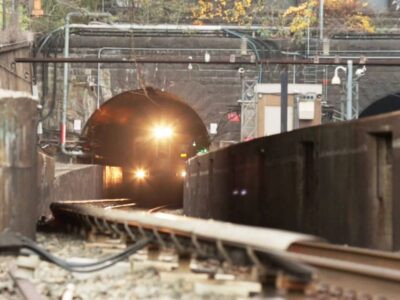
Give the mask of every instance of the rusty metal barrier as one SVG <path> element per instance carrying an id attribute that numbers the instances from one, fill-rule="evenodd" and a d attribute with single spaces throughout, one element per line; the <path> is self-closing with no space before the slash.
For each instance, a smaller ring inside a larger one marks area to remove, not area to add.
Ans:
<path id="1" fill-rule="evenodd" d="M 400 250 L 400 215 L 394 212 L 400 211 L 400 185 L 396 184 L 400 179 L 400 170 L 397 166 L 399 160 L 400 112 L 387 114 L 353 121 L 323 125 L 293 131 L 288 133 L 266 137 L 235 145 L 191 159 L 188 164 L 186 181 L 184 185 L 184 213 L 189 216 L 215 219 L 243 224 L 277 228 L 316 235 L 335 243 L 386 250 Z"/>

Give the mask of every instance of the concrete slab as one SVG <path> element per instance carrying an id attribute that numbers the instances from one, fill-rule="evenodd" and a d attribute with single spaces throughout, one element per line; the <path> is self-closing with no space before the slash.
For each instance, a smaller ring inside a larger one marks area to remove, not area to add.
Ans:
<path id="1" fill-rule="evenodd" d="M 98 199 L 104 198 L 103 195 L 103 166 L 95 165 L 73 164 L 57 163 L 55 165 L 54 195 L 54 201 L 71 200 Z"/>

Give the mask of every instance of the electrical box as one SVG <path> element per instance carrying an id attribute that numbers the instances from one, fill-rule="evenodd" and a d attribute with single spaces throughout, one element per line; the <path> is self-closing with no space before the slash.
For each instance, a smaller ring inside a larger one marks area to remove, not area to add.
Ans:
<path id="1" fill-rule="evenodd" d="M 302 100 L 309 101 L 315 101 L 317 98 L 317 94 L 315 93 L 305 93 L 307 94 L 302 94 L 301 97 Z"/>
<path id="2" fill-rule="evenodd" d="M 313 120 L 315 116 L 315 102 L 313 101 L 303 101 L 299 102 L 299 119 L 302 120 Z"/>
<path id="3" fill-rule="evenodd" d="M 216 123 L 210 123 L 210 134 L 217 134 L 218 126 L 218 124 Z"/>

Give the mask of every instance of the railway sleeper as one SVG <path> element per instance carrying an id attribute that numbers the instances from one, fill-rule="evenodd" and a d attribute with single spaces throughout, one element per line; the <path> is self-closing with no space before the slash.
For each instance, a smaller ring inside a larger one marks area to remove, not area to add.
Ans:
<path id="1" fill-rule="evenodd" d="M 111 221 L 104 218 L 77 213 L 63 211 L 62 218 L 68 222 L 72 222 L 75 226 L 78 225 L 86 232 L 87 236 L 99 234 L 103 234 L 121 238 L 128 243 L 132 243 L 143 237 L 152 238 L 152 246 L 159 250 L 172 249 L 176 252 L 183 269 L 188 269 L 188 263 L 190 256 L 200 260 L 213 259 L 225 264 L 238 267 L 249 267 L 253 269 L 253 278 L 262 284 L 265 290 L 271 290 L 271 287 L 283 293 L 291 293 L 308 294 L 315 289 L 313 279 L 313 270 L 299 263 L 291 261 L 272 253 L 268 253 L 246 246 L 230 244 L 220 240 L 215 240 L 209 239 L 193 234 L 189 237 L 172 231 L 168 232 L 162 231 L 155 227 L 148 227 L 138 224 L 135 226 L 127 222 Z"/>

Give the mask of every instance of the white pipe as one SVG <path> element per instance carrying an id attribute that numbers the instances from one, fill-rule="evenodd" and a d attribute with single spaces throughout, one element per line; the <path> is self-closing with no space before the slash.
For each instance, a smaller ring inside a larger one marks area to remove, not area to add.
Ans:
<path id="1" fill-rule="evenodd" d="M 345 59 L 356 60 L 360 60 L 365 57 L 367 60 L 368 63 L 368 59 L 381 60 L 400 59 L 400 56 L 338 56 L 328 55 L 324 55 L 322 56 L 318 56 L 322 59 Z M 313 58 L 315 56 L 310 56 L 310 58 Z"/>
<path id="2" fill-rule="evenodd" d="M 82 151 L 70 151 L 66 149 L 66 142 L 67 120 L 67 106 L 68 100 L 69 78 L 69 64 L 64 62 L 64 78 L 63 93 L 62 114 L 60 130 L 60 147 L 63 154 L 75 156 L 85 155 Z M 67 58 L 69 57 L 69 37 L 70 27 L 69 22 L 71 17 L 76 16 L 84 15 L 88 16 L 105 17 L 109 17 L 112 15 L 108 13 L 87 13 L 75 12 L 71 12 L 66 15 L 64 28 L 65 32 L 64 51 L 64 57 Z"/>
<path id="3" fill-rule="evenodd" d="M 319 22 L 320 38 L 321 43 L 323 40 L 324 22 L 324 0 L 320 0 L 319 18 Z"/>
<path id="4" fill-rule="evenodd" d="M 73 24 L 69 25 L 70 28 L 87 29 L 101 29 L 132 30 L 140 30 L 147 31 L 151 30 L 156 31 L 197 31 L 201 32 L 208 31 L 222 31 L 226 29 L 237 30 L 249 30 L 272 29 L 279 29 L 278 27 L 256 26 L 232 26 L 210 25 L 195 25 L 161 24 L 150 24 L 146 25 L 138 24 L 123 23 L 109 24 L 103 23 L 101 24 Z"/>
<path id="5" fill-rule="evenodd" d="M 351 120 L 353 118 L 352 109 L 353 85 L 353 62 L 352 60 L 348 60 L 347 63 L 347 106 L 346 110 L 347 116 L 347 120 Z"/>

